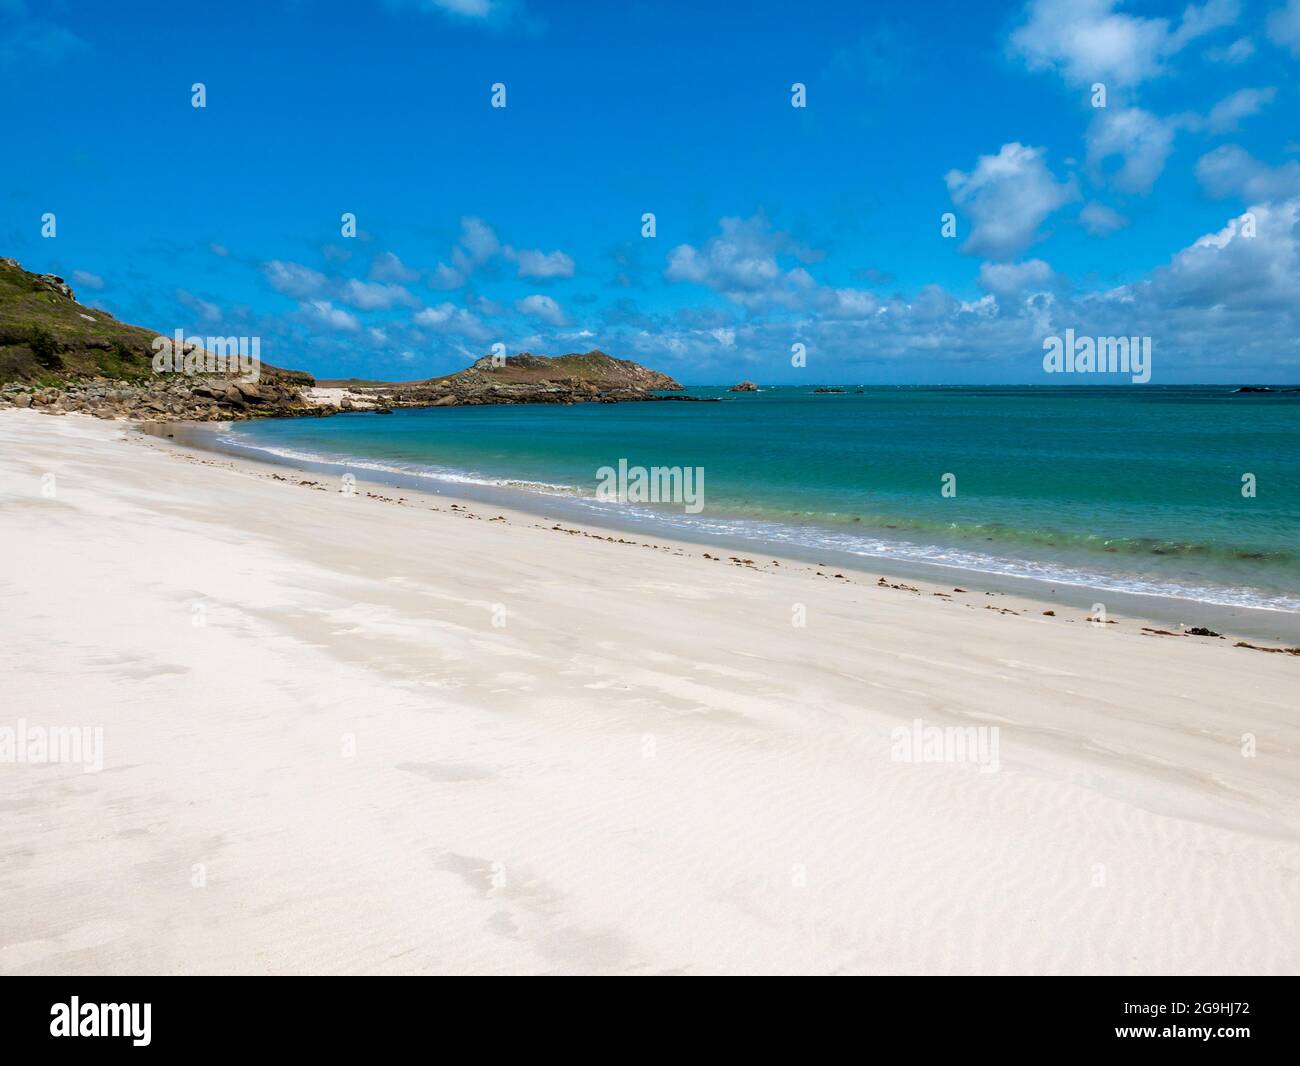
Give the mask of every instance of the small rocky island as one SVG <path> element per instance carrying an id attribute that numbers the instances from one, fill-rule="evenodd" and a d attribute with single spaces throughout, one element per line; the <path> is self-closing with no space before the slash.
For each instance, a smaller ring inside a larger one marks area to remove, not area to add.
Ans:
<path id="1" fill-rule="evenodd" d="M 731 387 L 728 391 L 733 392 L 755 392 L 759 391 L 758 387 L 753 381 L 745 380 Z"/>
<path id="2" fill-rule="evenodd" d="M 317 382 L 310 374 L 258 362 L 256 374 L 244 373 L 229 354 L 231 338 L 166 338 L 151 330 L 118 322 L 108 312 L 81 304 L 63 278 L 26 272 L 15 259 L 0 258 L 0 407 L 32 408 L 56 414 L 79 412 L 101 417 L 156 421 L 180 420 L 219 421 L 264 417 L 313 416 L 364 410 L 386 413 L 395 408 L 528 403 L 610 403 L 697 399 L 679 394 L 684 388 L 669 376 L 598 351 L 549 357 L 524 352 L 513 356 L 485 356 L 459 372 L 427 380 L 397 383 L 353 380 Z M 228 368 L 209 373 L 204 367 Z"/>
<path id="3" fill-rule="evenodd" d="M 352 380 L 320 381 L 312 392 L 315 401 L 349 410 L 390 410 L 396 407 L 431 407 L 494 404 L 547 403 L 570 404 L 586 402 L 606 403 L 696 399 L 685 396 L 660 394 L 683 392 L 683 386 L 674 379 L 629 360 L 620 360 L 599 350 L 549 357 L 526 352 L 511 356 L 484 356 L 460 372 L 427 380 L 397 383 Z"/>

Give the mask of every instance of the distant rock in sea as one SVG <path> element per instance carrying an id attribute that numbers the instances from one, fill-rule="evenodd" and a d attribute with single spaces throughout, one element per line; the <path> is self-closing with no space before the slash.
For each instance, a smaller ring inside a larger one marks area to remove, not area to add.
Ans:
<path id="1" fill-rule="evenodd" d="M 733 386 L 728 390 L 731 392 L 755 392 L 759 391 L 757 386 L 753 381 L 745 380 Z"/>

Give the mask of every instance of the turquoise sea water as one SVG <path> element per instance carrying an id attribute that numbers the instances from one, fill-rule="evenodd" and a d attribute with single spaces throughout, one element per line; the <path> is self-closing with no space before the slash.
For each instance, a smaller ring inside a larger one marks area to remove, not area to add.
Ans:
<path id="1" fill-rule="evenodd" d="M 878 388 L 816 396 L 810 387 L 771 388 L 753 395 L 692 388 L 690 395 L 726 398 L 722 402 L 443 408 L 236 424 L 228 439 L 286 457 L 325 460 L 372 472 L 390 470 L 459 484 L 482 483 L 568 497 L 596 517 L 628 509 L 667 532 L 763 540 L 773 546 L 846 551 L 865 558 L 911 559 L 1089 587 L 1174 596 L 1211 603 L 1300 612 L 1300 393 L 1236 394 L 1227 386 L 1159 387 L 1147 386 L 1097 388 L 1022 387 Z M 597 471 L 622 459 L 630 465 L 703 467 L 704 510 L 693 516 L 678 505 L 598 503 Z M 1242 496 L 1244 474 L 1255 475 L 1256 496 Z M 944 474 L 954 474 L 956 495 L 943 496 Z"/>

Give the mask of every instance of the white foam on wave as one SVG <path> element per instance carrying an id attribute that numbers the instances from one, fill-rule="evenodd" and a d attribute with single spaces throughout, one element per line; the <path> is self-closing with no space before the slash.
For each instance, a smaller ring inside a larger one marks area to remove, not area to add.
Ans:
<path id="1" fill-rule="evenodd" d="M 723 520 L 661 512 L 620 504 L 581 499 L 574 502 L 597 513 L 612 507 L 636 512 L 637 519 L 687 535 L 702 533 L 720 538 L 737 538 L 799 548 L 838 552 L 861 557 L 915 561 L 963 571 L 1026 579 L 1111 592 L 1189 600 L 1209 605 L 1300 613 L 1300 598 L 1271 594 L 1257 589 L 1186 583 L 1127 575 L 1117 575 L 1061 563 L 1008 558 L 949 547 L 839 533 L 828 530 L 748 520 Z"/>
<path id="2" fill-rule="evenodd" d="M 217 437 L 220 443 L 293 461 L 335 466 L 342 468 L 404 475 L 451 483 L 512 488 L 552 495 L 578 495 L 582 490 L 575 486 L 537 481 L 501 478 L 424 464 L 406 466 L 304 451 L 252 443 L 236 437 Z"/>
<path id="3" fill-rule="evenodd" d="M 1300 598 L 1268 593 L 1258 589 L 1200 584 L 1184 584 L 1168 580 L 1111 574 L 1058 562 L 1046 562 L 1002 557 L 949 547 L 883 539 L 774 522 L 712 518 L 595 499 L 587 489 L 572 485 L 496 477 L 424 464 L 404 466 L 255 444 L 234 436 L 217 437 L 222 443 L 288 460 L 415 477 L 443 483 L 512 489 L 532 494 L 565 498 L 576 509 L 590 513 L 596 520 L 614 514 L 687 537 L 729 537 L 808 550 L 835 551 L 854 556 L 919 562 L 965 571 L 1120 593 L 1187 600 L 1217 606 L 1300 613 Z"/>

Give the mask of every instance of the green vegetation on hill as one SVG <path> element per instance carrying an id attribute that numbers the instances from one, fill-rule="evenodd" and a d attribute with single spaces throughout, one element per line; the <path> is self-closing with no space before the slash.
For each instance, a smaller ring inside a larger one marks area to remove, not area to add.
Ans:
<path id="1" fill-rule="evenodd" d="M 630 360 L 617 359 L 601 351 L 595 350 L 585 353 L 574 353 L 552 357 L 534 355 L 527 352 L 497 360 L 490 356 L 483 357 L 464 370 L 431 381 L 455 384 L 511 385 L 560 384 L 588 384 L 604 389 L 680 390 L 682 386 L 668 375 L 653 371 Z"/>
<path id="2" fill-rule="evenodd" d="M 0 382 L 15 381 L 48 384 L 78 378 L 99 376 L 128 381 L 144 380 L 151 372 L 152 343 L 157 333 L 121 323 L 105 312 L 84 307 L 75 300 L 71 289 L 55 276 L 28 273 L 13 260 L 0 258 Z"/>
<path id="3" fill-rule="evenodd" d="M 326 410 L 299 391 L 314 383 L 310 375 L 262 364 L 257 386 L 216 375 L 155 373 L 153 369 L 155 331 L 120 323 L 107 312 L 82 305 L 61 277 L 28 273 L 13 259 L 0 258 L 0 403 L 90 411 L 114 418 L 131 411 L 146 417 L 174 415 L 195 418 L 255 417 L 276 414 L 320 414 Z M 484 356 L 462 371 L 425 381 L 388 383 L 353 380 L 329 383 L 354 392 L 327 410 L 365 408 L 467 404 L 608 402 L 661 399 L 656 393 L 683 389 L 672 377 L 598 351 L 550 357 L 524 353 L 502 358 Z"/>
<path id="4" fill-rule="evenodd" d="M 13 382 L 51 387 L 96 377 L 142 385 L 154 377 L 152 363 L 157 332 L 119 322 L 106 312 L 79 304 L 71 288 L 59 277 L 26 272 L 14 259 L 0 257 L 0 384 Z M 310 385 L 310 376 L 262 364 L 263 375 Z"/>

